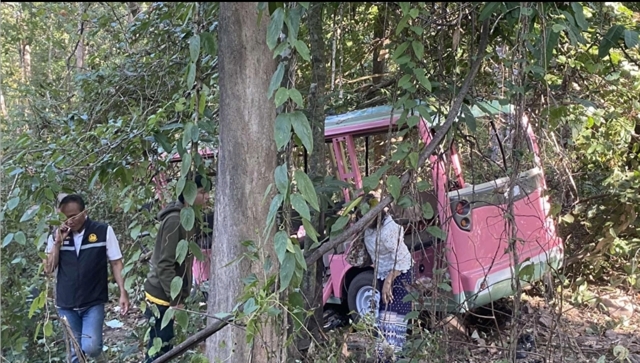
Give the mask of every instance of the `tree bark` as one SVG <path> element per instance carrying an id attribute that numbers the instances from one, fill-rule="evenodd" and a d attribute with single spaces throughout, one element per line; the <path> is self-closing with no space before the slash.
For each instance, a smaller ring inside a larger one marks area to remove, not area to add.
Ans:
<path id="1" fill-rule="evenodd" d="M 374 32 L 374 38 L 375 46 L 373 51 L 372 68 L 372 75 L 378 75 L 384 73 L 385 59 L 385 54 L 381 52 L 383 48 L 386 35 L 386 20 L 387 6 L 385 2 L 378 6 L 378 13 L 376 17 Z M 382 80 L 382 76 L 376 76 L 371 80 L 374 85 L 378 84 Z"/>
<path id="2" fill-rule="evenodd" d="M 325 118 L 324 109 L 326 101 L 326 82 L 327 78 L 325 44 L 323 36 L 323 16 L 324 2 L 314 2 L 310 4 L 308 19 L 308 24 L 310 36 L 312 70 L 309 100 L 309 113 L 314 143 L 314 151 L 309 155 L 308 166 L 308 174 L 312 180 L 318 177 L 323 177 L 327 174 L 325 148 Z M 309 265 L 302 282 L 302 292 L 305 297 L 305 310 L 310 310 L 314 312 L 312 316 L 305 318 L 305 325 L 307 330 L 302 333 L 302 337 L 297 344 L 300 350 L 307 348 L 311 339 L 308 332 L 317 339 L 323 325 L 323 311 L 322 298 L 324 265 L 322 259 L 320 259 L 313 264 Z M 324 231 L 324 215 L 318 212 L 312 222 L 319 233 Z M 307 251 L 313 242 L 310 238 L 306 236 L 304 245 Z"/>
<path id="3" fill-rule="evenodd" d="M 240 3 L 232 2 L 221 2 L 219 12 L 220 101 L 219 150 L 215 211 L 214 256 L 211 262 L 210 290 L 208 308 L 210 314 L 232 311 L 243 291 L 242 278 L 252 272 L 262 280 L 266 275 L 260 262 L 252 262 L 242 257 L 247 251 L 241 241 L 253 240 L 263 258 L 270 257 L 272 261 L 277 261 L 270 236 L 263 238 L 259 234 L 264 229 L 270 202 L 262 203 L 263 195 L 269 184 L 273 182 L 273 173 L 277 163 L 275 142 L 272 137 L 276 113 L 275 104 L 267 98 L 267 92 L 276 64 L 265 40 L 269 19 L 266 13 L 258 24 L 257 2 Z M 210 361 L 253 362 L 283 361 L 270 355 L 270 348 L 277 349 L 281 337 L 272 325 L 266 324 L 256 336 L 252 345 L 246 345 L 246 329 L 226 328 L 207 340 L 207 355 Z M 268 274 L 277 273 L 269 270 Z"/>

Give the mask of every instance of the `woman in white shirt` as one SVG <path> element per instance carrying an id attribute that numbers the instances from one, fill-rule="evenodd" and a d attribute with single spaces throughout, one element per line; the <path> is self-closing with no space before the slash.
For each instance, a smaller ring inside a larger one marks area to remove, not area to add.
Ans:
<path id="1" fill-rule="evenodd" d="M 412 257 L 404 241 L 404 228 L 395 222 L 391 216 L 383 212 L 366 229 L 364 233 L 364 242 L 374 264 L 378 283 L 378 287 L 381 291 L 381 301 L 377 323 L 384 339 L 379 340 L 377 346 L 378 354 L 381 358 L 388 357 L 388 349 L 384 349 L 387 344 L 396 353 L 400 352 L 406 340 L 407 328 L 405 317 L 411 310 L 411 302 L 403 302 L 404 297 L 408 294 L 406 286 L 411 283 L 412 273 L 411 269 L 413 264 Z M 377 205 L 377 200 L 373 199 L 368 203 L 372 206 Z"/>

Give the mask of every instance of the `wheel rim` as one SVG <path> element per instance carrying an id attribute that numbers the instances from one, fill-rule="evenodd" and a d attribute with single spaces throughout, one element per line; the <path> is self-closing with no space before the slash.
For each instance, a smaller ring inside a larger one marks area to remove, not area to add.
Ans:
<path id="1" fill-rule="evenodd" d="M 371 286 L 365 286 L 358 291 L 356 295 L 356 309 L 359 315 L 362 316 L 373 313 L 373 317 L 377 318 L 379 311 L 380 293 L 375 289 Z"/>

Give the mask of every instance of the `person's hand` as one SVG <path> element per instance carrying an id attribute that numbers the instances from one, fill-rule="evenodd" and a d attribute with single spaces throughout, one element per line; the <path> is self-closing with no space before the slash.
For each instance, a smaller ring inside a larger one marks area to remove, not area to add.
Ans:
<path id="1" fill-rule="evenodd" d="M 384 282 L 383 285 L 381 297 L 384 304 L 389 304 L 393 302 L 393 295 L 392 291 L 393 285 L 393 281 L 387 278 Z"/>
<path id="2" fill-rule="evenodd" d="M 60 244 L 68 237 L 71 230 L 69 227 L 63 224 L 57 230 L 57 237 L 55 242 Z"/>
<path id="3" fill-rule="evenodd" d="M 130 304 L 127 292 L 122 290 L 119 301 L 120 311 L 121 315 L 125 315 L 128 312 Z"/>

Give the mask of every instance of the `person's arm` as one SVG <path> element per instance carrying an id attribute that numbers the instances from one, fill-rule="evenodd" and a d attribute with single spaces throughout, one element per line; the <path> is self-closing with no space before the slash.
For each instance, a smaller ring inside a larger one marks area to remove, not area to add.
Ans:
<path id="1" fill-rule="evenodd" d="M 107 254 L 115 281 L 119 288 L 120 292 L 119 304 L 123 315 L 127 313 L 129 308 L 129 297 L 124 285 L 124 279 L 122 273 L 124 266 L 118 240 L 112 227 L 108 225 L 106 242 Z"/>
<path id="2" fill-rule="evenodd" d="M 50 236 L 48 243 L 47 250 L 47 259 L 45 265 L 45 272 L 48 274 L 52 274 L 56 269 L 58 265 L 59 261 L 59 254 L 62 243 L 67 237 L 71 230 L 67 228 L 63 233 L 59 227 L 55 233 L 55 240 L 53 236 Z"/>
<path id="3" fill-rule="evenodd" d="M 180 302 L 180 294 L 173 299 L 171 299 L 171 283 L 176 276 L 175 263 L 176 265 L 176 251 L 178 243 L 182 238 L 180 225 L 180 221 L 178 217 L 173 218 L 169 217 L 164 222 L 161 231 L 161 243 L 163 243 L 162 252 L 157 264 L 157 272 L 160 283 L 165 293 L 171 300 L 170 305 L 177 306 Z"/>
<path id="4" fill-rule="evenodd" d="M 400 275 L 402 274 L 401 268 L 398 264 L 398 255 L 399 251 L 404 245 L 404 228 L 400 225 L 396 223 L 393 219 L 388 217 L 386 221 L 384 221 L 381 233 L 381 239 L 387 249 L 391 251 L 394 259 L 394 268 L 389 273 L 385 279 L 383 285 L 382 294 L 383 302 L 388 303 L 393 302 L 393 295 L 392 293 L 394 280 Z"/>

